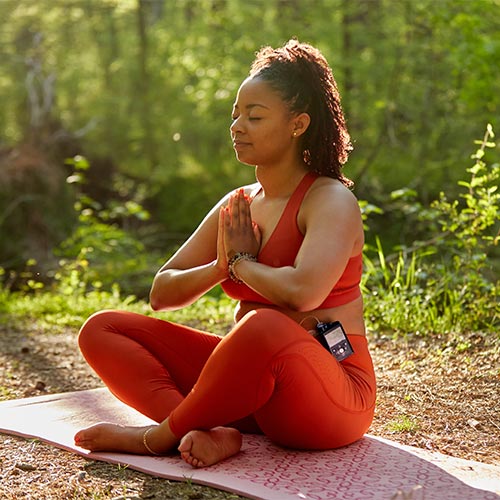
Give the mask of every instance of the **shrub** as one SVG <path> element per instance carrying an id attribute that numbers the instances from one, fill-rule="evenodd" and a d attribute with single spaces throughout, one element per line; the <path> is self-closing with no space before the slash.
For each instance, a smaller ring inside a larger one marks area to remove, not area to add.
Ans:
<path id="1" fill-rule="evenodd" d="M 59 270 L 54 274 L 59 287 L 67 286 L 74 291 L 78 289 L 82 292 L 103 288 L 109 290 L 117 284 L 127 293 L 134 293 L 144 297 L 149 289 L 151 276 L 158 266 L 137 235 L 130 231 L 125 230 L 118 222 L 130 219 L 148 220 L 149 214 L 137 201 L 129 200 L 122 203 L 110 202 L 108 206 L 102 206 L 80 190 L 75 205 L 79 222 L 72 233 L 54 252 L 61 258 Z M 66 161 L 74 167 L 74 172 L 67 181 L 77 187 L 85 182 L 85 172 L 89 166 L 85 158 L 78 156 Z"/>
<path id="2" fill-rule="evenodd" d="M 500 239 L 498 224 L 500 212 L 500 195 L 498 188 L 500 177 L 500 167 L 497 163 L 488 167 L 484 160 L 486 149 L 495 147 L 492 127 L 488 125 L 483 139 L 475 142 L 480 146 L 472 156 L 475 162 L 467 171 L 470 175 L 469 180 L 459 182 L 459 186 L 466 189 L 459 200 L 449 201 L 444 193 L 426 209 L 407 210 L 408 224 L 415 226 L 425 224 L 430 228 L 427 240 L 414 242 L 411 246 L 401 246 L 396 253 L 386 257 L 378 237 L 375 247 L 367 247 L 365 254 L 365 273 L 363 283 L 367 318 L 371 329 L 378 332 L 391 332 L 395 336 L 399 335 L 473 331 L 480 330 L 497 331 L 500 320 L 499 298 L 500 294 L 500 283 L 494 270 L 494 254 Z"/>

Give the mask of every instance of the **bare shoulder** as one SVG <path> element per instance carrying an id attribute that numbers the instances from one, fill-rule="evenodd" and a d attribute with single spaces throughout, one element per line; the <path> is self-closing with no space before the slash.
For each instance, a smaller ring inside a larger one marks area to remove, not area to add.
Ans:
<path id="1" fill-rule="evenodd" d="M 310 209 L 316 211 L 321 208 L 320 212 L 323 213 L 326 211 L 341 211 L 346 214 L 350 212 L 359 213 L 359 205 L 356 197 L 351 190 L 346 187 L 339 181 L 335 179 L 327 177 L 319 177 L 313 184 L 306 195 L 304 202 L 304 208 L 307 212 Z"/>
<path id="2" fill-rule="evenodd" d="M 320 235 L 323 239 L 325 234 L 334 235 L 337 242 L 341 240 L 347 245 L 352 244 L 351 254 L 356 254 L 361 251 L 364 241 L 364 233 L 361 212 L 357 199 L 353 193 L 338 180 L 325 177 L 321 177 L 316 180 L 307 193 L 299 212 L 298 217 L 299 228 L 306 235 Z"/>

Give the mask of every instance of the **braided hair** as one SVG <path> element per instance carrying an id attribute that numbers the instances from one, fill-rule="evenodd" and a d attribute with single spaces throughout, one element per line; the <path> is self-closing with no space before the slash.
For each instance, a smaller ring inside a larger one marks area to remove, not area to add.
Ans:
<path id="1" fill-rule="evenodd" d="M 311 119 L 310 125 L 302 137 L 303 160 L 308 169 L 322 175 L 336 178 L 349 188 L 354 183 L 342 174 L 341 169 L 346 162 L 352 146 L 341 105 L 339 91 L 330 67 L 321 52 L 313 46 L 291 39 L 281 48 L 264 47 L 258 52 L 250 70 L 250 77 L 256 77 L 268 83 L 283 99 L 288 105 L 292 113 L 308 113 Z"/>

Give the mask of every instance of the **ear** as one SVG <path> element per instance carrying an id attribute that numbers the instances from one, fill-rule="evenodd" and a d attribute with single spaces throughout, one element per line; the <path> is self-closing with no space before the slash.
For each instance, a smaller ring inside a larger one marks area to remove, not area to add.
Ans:
<path id="1" fill-rule="evenodd" d="M 292 132 L 294 137 L 298 137 L 305 133 L 309 126 L 311 121 L 310 115 L 304 112 L 295 116 L 292 121 Z"/>

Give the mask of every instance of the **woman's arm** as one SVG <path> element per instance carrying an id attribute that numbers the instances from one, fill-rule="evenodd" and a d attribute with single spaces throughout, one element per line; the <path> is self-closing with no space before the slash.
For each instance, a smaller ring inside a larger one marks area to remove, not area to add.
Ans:
<path id="1" fill-rule="evenodd" d="M 237 275 L 252 289 L 275 304 L 284 308 L 301 311 L 314 310 L 325 300 L 334 285 L 340 278 L 350 257 L 361 252 L 364 243 L 362 221 L 358 203 L 353 194 L 339 183 L 327 181 L 311 188 L 304 201 L 299 214 L 299 225 L 304 232 L 304 239 L 293 266 L 276 268 L 246 260 L 239 261 L 236 267 Z M 249 218 L 246 213 L 249 207 L 241 198 L 238 203 L 238 213 L 243 214 L 238 226 L 243 232 L 241 220 Z M 226 241 L 226 247 L 237 244 Z M 251 230 L 247 226 L 246 233 Z"/>
<path id="2" fill-rule="evenodd" d="M 227 198 L 222 200 L 212 209 L 192 235 L 170 259 L 163 265 L 154 278 L 150 294 L 150 304 L 153 310 L 171 310 L 180 308 L 191 304 L 217 284 L 227 278 L 227 262 L 225 254 L 218 255 L 217 248 L 218 235 L 223 233 L 218 231 L 219 221 L 219 210 Z"/>

